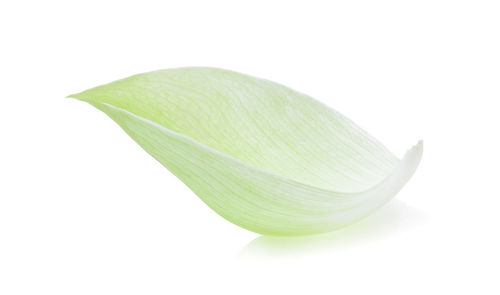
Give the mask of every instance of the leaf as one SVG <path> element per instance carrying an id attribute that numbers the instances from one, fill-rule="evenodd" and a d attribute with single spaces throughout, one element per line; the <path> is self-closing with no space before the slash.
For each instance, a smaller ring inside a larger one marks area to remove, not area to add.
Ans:
<path id="1" fill-rule="evenodd" d="M 400 160 L 373 138 L 347 118 L 308 96 L 273 82 L 225 70 L 210 68 L 179 68 L 136 75 L 70 96 L 90 103 L 113 119 L 144 149 L 180 179 L 212 209 L 231 222 L 257 233 L 273 235 L 303 235 L 330 231 L 353 222 L 369 214 L 390 200 L 412 176 L 422 156 L 423 147 L 421 141 Z"/>

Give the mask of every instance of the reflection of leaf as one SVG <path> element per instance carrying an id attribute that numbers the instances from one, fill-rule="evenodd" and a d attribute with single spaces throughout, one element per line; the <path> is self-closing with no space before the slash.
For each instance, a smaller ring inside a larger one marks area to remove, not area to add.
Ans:
<path id="1" fill-rule="evenodd" d="M 209 68 L 180 68 L 137 75 L 70 96 L 90 103 L 104 112 L 119 124 L 135 141 L 179 178 L 209 206 L 226 219 L 242 227 L 260 233 L 274 235 L 300 235 L 330 231 L 367 215 L 391 199 L 411 177 L 419 163 L 422 153 L 422 143 L 416 144 L 401 161 L 374 139 L 348 119 L 312 98 L 276 83 L 225 70 Z"/>

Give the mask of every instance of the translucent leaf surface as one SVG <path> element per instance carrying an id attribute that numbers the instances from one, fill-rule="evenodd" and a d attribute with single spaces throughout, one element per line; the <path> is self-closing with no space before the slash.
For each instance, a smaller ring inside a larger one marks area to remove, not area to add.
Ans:
<path id="1" fill-rule="evenodd" d="M 367 215 L 391 199 L 409 179 L 418 165 L 422 154 L 422 142 L 417 143 L 401 161 L 377 141 L 344 116 L 308 96 L 276 83 L 225 70 L 210 68 L 180 68 L 137 75 L 70 96 L 90 103 L 116 121 L 133 139 L 181 180 L 209 206 L 226 219 L 242 227 L 262 234 L 281 235 L 299 235 L 326 232 L 351 223 Z"/>

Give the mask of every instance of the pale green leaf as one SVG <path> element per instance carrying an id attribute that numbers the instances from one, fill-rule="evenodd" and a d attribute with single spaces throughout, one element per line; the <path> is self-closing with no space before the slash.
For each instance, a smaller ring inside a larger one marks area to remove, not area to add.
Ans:
<path id="1" fill-rule="evenodd" d="M 423 149 L 421 141 L 400 160 L 377 141 L 347 118 L 308 96 L 276 83 L 225 70 L 210 68 L 180 68 L 137 75 L 70 96 L 90 103 L 100 109 L 120 125 L 136 142 L 180 179 L 211 208 L 226 219 L 242 227 L 262 234 L 281 235 L 298 235 L 327 232 L 353 222 L 367 215 L 390 200 L 411 177 L 419 163 Z"/>

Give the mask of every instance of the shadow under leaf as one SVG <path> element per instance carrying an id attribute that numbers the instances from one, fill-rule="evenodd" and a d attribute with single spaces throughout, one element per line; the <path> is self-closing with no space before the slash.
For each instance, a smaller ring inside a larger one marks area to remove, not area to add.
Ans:
<path id="1" fill-rule="evenodd" d="M 325 251 L 329 251 L 343 247 L 349 247 L 383 238 L 422 224 L 426 219 L 425 214 L 397 200 L 394 200 L 369 216 L 351 225 L 329 233 L 316 235 L 297 237 L 284 237 L 260 236 L 253 240 L 244 247 L 239 254 L 238 258 L 256 257 L 280 257 L 290 255 L 301 255 Z"/>

